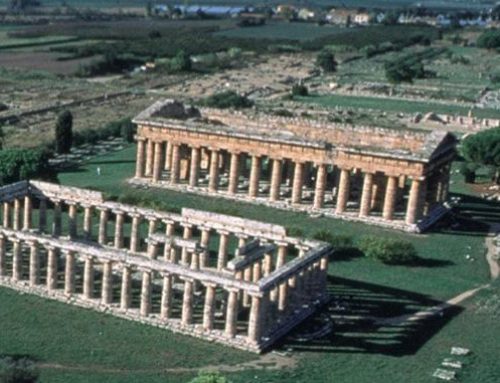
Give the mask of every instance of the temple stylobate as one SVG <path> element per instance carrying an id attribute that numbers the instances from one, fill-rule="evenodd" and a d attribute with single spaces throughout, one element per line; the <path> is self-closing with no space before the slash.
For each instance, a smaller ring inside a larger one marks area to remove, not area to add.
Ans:
<path id="1" fill-rule="evenodd" d="M 300 210 L 352 220 L 356 220 L 418 232 L 423 219 L 431 216 L 447 198 L 451 164 L 456 152 L 456 138 L 447 132 L 354 126 L 332 123 L 326 118 L 290 118 L 263 114 L 255 111 L 243 112 L 191 107 L 172 100 L 164 100 L 156 103 L 135 118 L 134 122 L 138 125 L 136 171 L 133 183 L 150 185 L 260 203 L 282 208 Z"/>
<path id="2" fill-rule="evenodd" d="M 106 200 L 100 192 L 35 181 L 23 181 L 0 188 L 0 286 L 87 308 L 207 340 L 254 352 L 262 352 L 311 315 L 328 300 L 327 283 L 328 262 L 333 250 L 331 246 L 323 242 L 290 237 L 283 226 L 191 209 L 182 209 L 180 214 L 158 211 Z"/>

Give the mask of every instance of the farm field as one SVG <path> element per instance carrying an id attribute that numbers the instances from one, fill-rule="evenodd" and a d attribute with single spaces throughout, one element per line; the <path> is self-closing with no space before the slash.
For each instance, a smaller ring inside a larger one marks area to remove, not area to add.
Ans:
<path id="1" fill-rule="evenodd" d="M 335 94 L 330 95 L 322 95 L 297 98 L 300 101 L 317 104 L 323 107 L 332 108 L 337 107 L 359 109 L 369 109 L 381 111 L 412 114 L 433 112 L 452 115 L 458 115 L 467 116 L 471 107 L 435 102 L 428 102 L 389 98 L 383 97 L 372 97 Z M 482 118 L 499 118 L 500 112 L 494 109 L 474 109 L 474 116 Z"/>
<path id="2" fill-rule="evenodd" d="M 302 41 L 312 40 L 320 37 L 331 36 L 345 31 L 345 28 L 325 25 L 326 26 L 320 26 L 310 23 L 269 23 L 265 25 L 256 27 L 240 28 L 220 31 L 213 34 L 216 36 L 221 36 L 229 38 L 241 38 L 264 39 L 278 39 Z"/>
<path id="3" fill-rule="evenodd" d="M 332 334 L 324 339 L 299 344 L 293 334 L 282 341 L 279 351 L 294 350 L 291 355 L 298 367 L 281 371 L 249 370 L 224 373 L 235 383 L 292 381 L 297 382 L 323 382 L 328 377 L 340 382 L 383 383 L 388 376 L 414 383 L 429 382 L 431 374 L 449 354 L 451 346 L 469 347 L 474 353 L 464 359 L 464 370 L 459 372 L 460 381 L 467 383 L 485 383 L 494 381 L 499 376 L 494 364 L 499 356 L 494 337 L 489 334 L 500 329 L 496 317 L 485 309 L 498 290 L 491 288 L 440 317 L 411 325 L 375 325 L 362 320 L 341 320 L 346 311 L 335 306 L 347 304 L 347 314 L 389 317 L 410 313 L 436 304 L 465 290 L 488 283 L 488 270 L 484 257 L 483 233 L 465 236 L 463 232 L 437 232 L 420 236 L 390 231 L 391 236 L 408 239 L 418 246 L 419 255 L 429 260 L 428 266 L 410 268 L 387 266 L 362 258 L 340 259 L 330 264 L 329 290 L 338 298 L 309 324 L 327 317 L 334 318 L 336 326 Z M 0 310 L 2 326 L 9 329 L 7 338 L 0 339 L 0 354 L 31 354 L 41 364 L 41 383 L 70 381 L 79 382 L 93 380 L 107 382 L 186 382 L 197 373 L 192 370 L 172 371 L 178 366 L 198 368 L 260 360 L 257 356 L 223 348 L 104 315 L 29 296 L 22 296 L 0 288 L 0 297 L 9 311 Z M 136 190 L 123 183 L 133 173 L 135 145 L 124 150 L 96 157 L 81 168 L 61 174 L 60 181 L 64 184 L 86 187 L 91 186 L 113 196 L 140 198 L 143 204 L 173 211 L 184 206 L 255 218 L 282 224 L 295 230 L 302 227 L 304 235 L 311 236 L 319 229 L 359 237 L 360 234 L 387 235 L 388 231 L 370 226 L 327 219 L 312 219 L 306 215 L 277 210 L 270 214 L 267 208 L 240 203 L 228 205 L 226 201 L 161 190 Z M 474 216 L 485 207 L 471 196 L 461 208 Z M 453 187 L 463 193 L 468 191 L 454 173 Z M 491 212 L 500 212 L 497 204 L 486 207 Z M 472 254 L 476 261 L 466 260 L 465 254 Z M 98 165 L 101 169 L 101 176 L 95 176 Z"/>

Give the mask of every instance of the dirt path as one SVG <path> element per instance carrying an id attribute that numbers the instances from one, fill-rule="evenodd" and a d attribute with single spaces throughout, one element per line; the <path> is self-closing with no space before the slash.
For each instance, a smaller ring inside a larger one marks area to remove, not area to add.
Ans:
<path id="1" fill-rule="evenodd" d="M 409 322 L 421 320 L 436 315 L 442 315 L 443 311 L 451 307 L 459 304 L 475 295 L 478 292 L 490 286 L 490 284 L 486 284 L 476 288 L 468 290 L 458 295 L 439 305 L 411 314 L 388 318 L 375 318 L 375 323 L 378 325 L 399 325 L 405 322 Z M 500 266 L 498 261 L 496 258 L 496 246 L 494 242 L 495 236 L 500 230 L 500 225 L 492 225 L 490 228 L 490 232 L 485 241 L 485 245 L 487 249 L 486 256 L 490 271 L 491 280 L 496 280 L 500 275 Z"/>
<path id="2" fill-rule="evenodd" d="M 271 352 L 260 356 L 253 361 L 232 365 L 227 364 L 213 365 L 208 365 L 200 367 L 186 368 L 188 367 L 178 367 L 162 369 L 115 369 L 98 366 L 77 365 L 73 366 L 54 363 L 42 363 L 37 366 L 42 369 L 51 369 L 71 371 L 87 371 L 90 369 L 97 372 L 119 374 L 142 373 L 185 373 L 196 372 L 203 370 L 225 372 L 239 372 L 247 370 L 273 370 L 294 369 L 297 365 L 297 358 L 294 356 L 283 356 L 275 352 Z"/>

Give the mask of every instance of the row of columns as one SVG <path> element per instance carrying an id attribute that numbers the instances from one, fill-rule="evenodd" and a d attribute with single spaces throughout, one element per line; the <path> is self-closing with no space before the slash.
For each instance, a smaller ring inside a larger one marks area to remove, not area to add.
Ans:
<path id="1" fill-rule="evenodd" d="M 165 145 L 160 142 L 138 138 L 136 178 L 151 176 L 154 182 L 159 181 L 163 169 L 168 167 L 170 171 L 170 184 L 177 184 L 179 180 L 181 144 L 170 142 Z M 398 201 L 401 197 L 401 189 L 405 189 L 405 184 L 401 184 L 400 180 L 406 178 L 398 175 L 384 175 L 385 179 L 382 212 L 382 219 L 389 221 L 395 219 L 395 212 Z M 425 184 L 425 178 L 415 178 L 411 181 L 405 218 L 407 224 L 415 224 L 424 212 Z M 352 169 L 346 168 L 340 168 L 340 174 L 336 198 L 335 211 L 338 215 L 346 213 L 351 189 Z M 374 188 L 380 185 L 375 182 L 375 173 L 366 172 L 364 176 L 358 214 L 361 217 L 368 217 L 373 210 Z M 327 164 L 319 163 L 316 167 L 314 194 L 312 205 L 315 209 L 324 209 L 328 174 Z M 291 203 L 295 205 L 302 203 L 305 174 L 310 174 L 309 165 L 306 172 L 306 162 L 293 161 L 293 180 L 291 190 Z M 280 200 L 284 164 L 287 160 L 280 158 L 272 158 L 269 197 L 270 202 L 276 202 Z M 230 153 L 227 194 L 232 195 L 237 194 L 239 178 L 241 170 L 241 153 L 237 152 Z M 252 199 L 258 197 L 262 166 L 262 160 L 261 156 L 251 155 L 251 162 L 248 189 L 248 197 Z M 219 189 L 219 180 L 221 151 L 211 148 L 208 172 L 208 191 L 216 193 Z M 200 170 L 201 147 L 193 147 L 189 149 L 191 154 L 189 182 L 189 186 L 197 188 Z M 443 174 L 448 174 L 439 180 L 440 187 L 444 188 L 449 179 L 449 164 L 442 168 Z M 162 157 L 164 152 L 169 159 L 165 162 Z M 441 196 L 438 202 L 445 200 Z"/>
<path id="2" fill-rule="evenodd" d="M 141 280 L 140 303 L 139 312 L 141 316 L 146 317 L 152 314 L 152 291 L 155 271 L 148 269 L 138 269 L 128 264 L 121 264 L 107 260 L 99 260 L 89 255 L 78 255 L 73 252 L 39 244 L 36 240 L 24 243 L 20 239 L 14 238 L 10 239 L 0 234 L 0 277 L 9 277 L 6 266 L 7 252 L 7 241 L 11 242 L 12 271 L 10 277 L 13 282 L 21 282 L 23 278 L 22 268 L 23 246 L 29 246 L 29 284 L 33 287 L 40 287 L 41 261 L 41 247 L 45 248 L 46 258 L 46 290 L 51 291 L 59 290 L 58 281 L 58 265 L 63 257 L 65 261 L 64 270 L 64 294 L 69 296 L 75 294 L 75 276 L 77 272 L 76 263 L 77 257 L 84 259 L 82 297 L 88 300 L 94 300 L 95 280 L 97 262 L 101 267 L 101 286 L 100 303 L 106 305 L 113 305 L 113 277 L 114 271 L 121 271 L 121 282 L 119 307 L 123 310 L 131 309 L 132 285 L 132 275 L 136 269 L 142 275 Z M 174 279 L 178 277 L 184 284 L 183 289 L 182 308 L 180 321 L 182 325 L 187 326 L 194 325 L 193 316 L 194 296 L 196 281 L 192 279 L 167 273 L 161 273 L 162 283 L 160 310 L 159 317 L 164 320 L 172 319 L 173 289 Z M 240 290 L 232 288 L 225 289 L 227 295 L 224 334 L 231 339 L 237 335 L 237 324 Z M 217 285 L 212 283 L 203 283 L 205 290 L 202 326 L 205 332 L 214 330 Z M 250 318 L 248 324 L 248 338 L 253 342 L 259 342 L 261 331 L 261 302 L 262 296 L 252 294 L 250 310 Z"/>

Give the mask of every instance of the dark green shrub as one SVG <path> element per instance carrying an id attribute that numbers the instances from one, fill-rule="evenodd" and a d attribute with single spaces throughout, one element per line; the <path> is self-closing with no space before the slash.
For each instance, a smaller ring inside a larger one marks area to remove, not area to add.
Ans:
<path id="1" fill-rule="evenodd" d="M 27 358 L 14 358 L 9 356 L 0 357 L 0 383 L 36 383 L 38 380 L 38 376 L 39 374 L 37 370 L 34 362 Z"/>
<path id="2" fill-rule="evenodd" d="M 227 108 L 241 109 L 242 108 L 249 108 L 253 106 L 253 102 L 246 97 L 242 95 L 240 95 L 234 91 L 227 91 L 225 92 L 217 93 L 205 98 L 202 102 L 205 106 L 224 109 Z"/>
<path id="3" fill-rule="evenodd" d="M 333 234 L 330 232 L 325 230 L 321 230 L 316 232 L 313 236 L 314 239 L 330 243 L 334 248 L 338 249 L 349 248 L 353 247 L 353 241 L 352 237 L 348 235 L 337 234 Z"/>
<path id="4" fill-rule="evenodd" d="M 494 29 L 483 32 L 480 36 L 477 41 L 477 46 L 483 48 L 489 49 L 493 49 L 500 48 L 500 30 L 498 29 Z"/>
<path id="5" fill-rule="evenodd" d="M 316 65 L 326 72 L 335 72 L 337 68 L 337 62 L 334 57 L 333 53 L 328 50 L 322 50 L 317 56 L 316 61 Z"/>
<path id="6" fill-rule="evenodd" d="M 417 253 L 413 245 L 408 241 L 370 236 L 366 236 L 361 239 L 359 245 L 360 249 L 362 250 L 366 257 L 379 261 L 385 264 L 398 265 L 412 265 L 416 263 L 418 259 Z"/>
<path id="7" fill-rule="evenodd" d="M 288 227 L 287 230 L 286 229 L 288 235 L 292 237 L 304 237 L 304 233 L 302 229 L 298 227 L 292 226 L 294 227 Z"/>
<path id="8" fill-rule="evenodd" d="M 1 151 L 0 152 L 0 185 L 8 184 L 31 178 L 53 180 L 57 177 L 49 164 L 50 153 L 39 149 L 6 149 Z"/>
<path id="9" fill-rule="evenodd" d="M 301 84 L 296 84 L 294 85 L 293 86 L 291 91 L 292 95 L 293 96 L 308 96 L 308 89 L 305 85 Z"/>
<path id="10" fill-rule="evenodd" d="M 467 162 L 462 162 L 461 166 L 460 167 L 460 172 L 464 177 L 464 182 L 472 184 L 475 183 L 476 173 L 476 172 L 479 167 L 478 165 L 473 163 Z"/>

